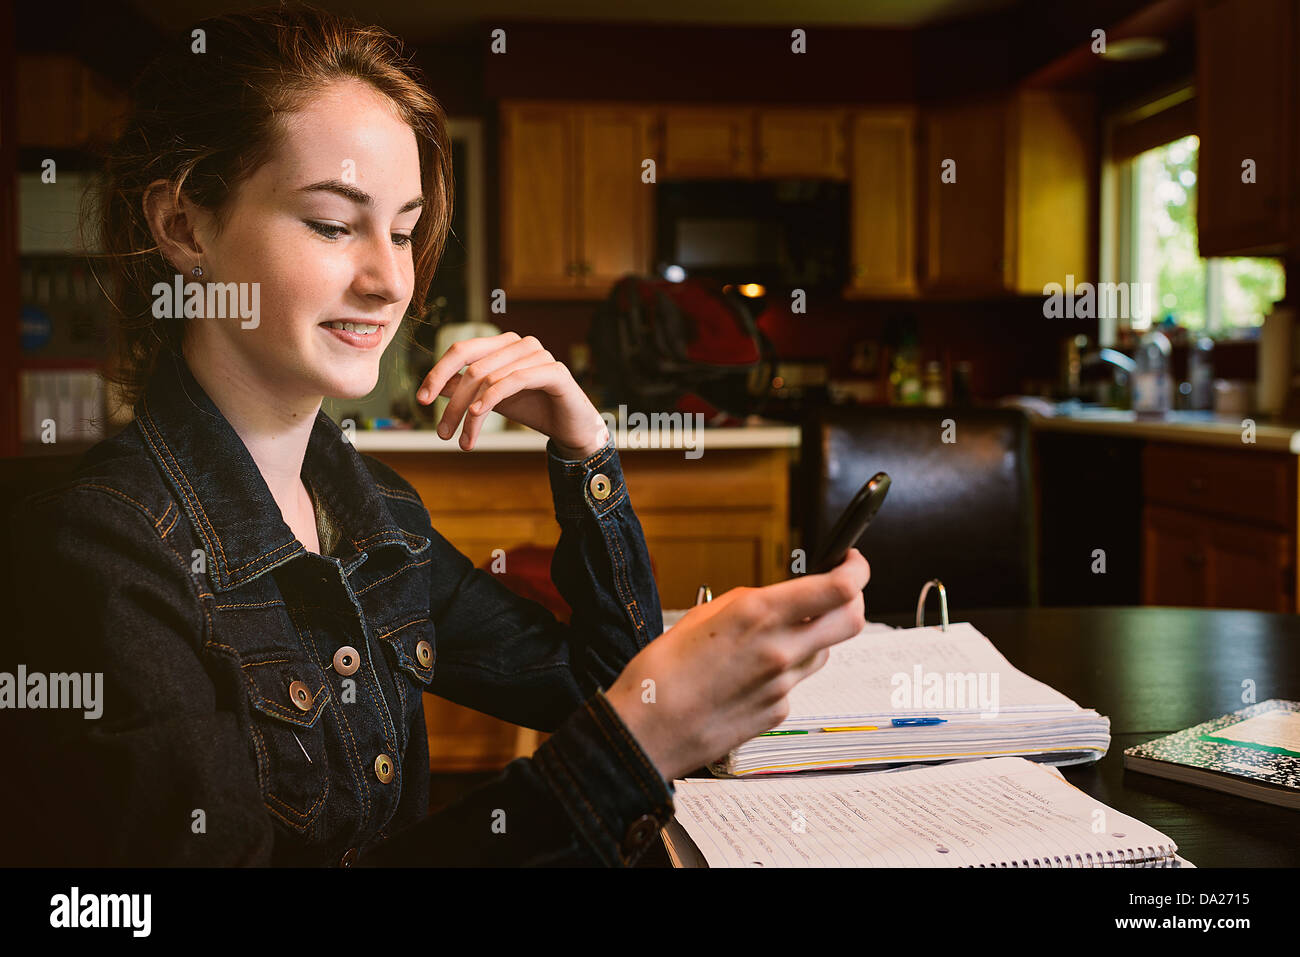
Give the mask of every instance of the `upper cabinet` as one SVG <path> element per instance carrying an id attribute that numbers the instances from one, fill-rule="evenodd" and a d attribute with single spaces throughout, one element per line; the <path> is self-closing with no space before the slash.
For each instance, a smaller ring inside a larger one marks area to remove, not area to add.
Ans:
<path id="1" fill-rule="evenodd" d="M 916 291 L 915 219 L 916 215 L 916 117 L 914 109 L 897 109 L 853 113 L 849 121 L 849 174 L 852 209 L 851 216 L 852 253 L 850 286 L 843 291 L 847 298 L 874 296 L 912 296 Z"/>
<path id="2" fill-rule="evenodd" d="M 655 157 L 651 114 L 645 110 L 615 106 L 576 107 L 562 104 L 501 104 L 500 148 L 501 152 L 501 284 L 509 295 L 528 298 L 603 298 L 615 280 L 629 272 L 648 272 L 653 234 L 653 185 L 642 181 L 644 161 Z"/>
<path id="3" fill-rule="evenodd" d="M 844 180 L 848 174 L 846 139 L 846 111 L 807 109 L 763 109 L 758 112 L 756 169 L 758 177 L 777 178 L 781 177 Z"/>
<path id="4" fill-rule="evenodd" d="M 754 133 L 754 110 L 742 108 L 669 107 L 662 112 L 663 154 L 659 175 L 666 179 L 709 179 L 748 178 L 754 176 L 755 166 Z"/>
<path id="5" fill-rule="evenodd" d="M 1204 257 L 1282 252 L 1286 244 L 1296 242 L 1300 188 L 1295 171 L 1297 136 L 1300 126 L 1295 116 L 1297 77 L 1295 62 L 1298 15 L 1294 0 L 1251 0 L 1248 16 L 1233 0 L 1201 0 L 1197 12 L 1197 115 L 1199 143 L 1197 190 L 1197 224 L 1200 255 Z"/>
<path id="6" fill-rule="evenodd" d="M 851 200 L 851 271 L 845 298 L 1041 293 L 1046 283 L 1093 278 L 1097 164 L 1095 103 L 1086 95 L 1026 90 L 1004 99 L 919 112 L 909 106 L 849 109 L 510 102 L 501 105 L 501 282 L 509 294 L 531 298 L 603 298 L 622 275 L 651 272 L 654 246 L 655 183 L 642 179 L 647 159 L 656 161 L 656 181 L 679 179 L 809 178 L 848 181 Z"/>
<path id="7" fill-rule="evenodd" d="M 927 110 L 924 116 L 921 178 L 924 207 L 922 290 L 942 294 L 991 294 L 1008 292 L 1041 296 L 1046 283 L 1065 284 L 1071 274 L 1076 283 L 1094 279 L 1094 214 L 1097 176 L 1096 105 L 1091 95 L 1026 89 L 1008 97 Z"/>

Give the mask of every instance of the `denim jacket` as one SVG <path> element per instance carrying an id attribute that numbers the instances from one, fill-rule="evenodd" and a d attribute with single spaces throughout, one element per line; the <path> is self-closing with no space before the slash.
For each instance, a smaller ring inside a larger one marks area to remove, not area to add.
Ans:
<path id="1" fill-rule="evenodd" d="M 73 481 L 28 499 L 16 520 L 27 670 L 103 674 L 103 716 L 87 720 L 80 711 L 45 711 L 30 746 L 31 821 L 48 823 L 46 864 L 305 865 L 432 864 L 628 865 L 635 862 L 673 814 L 672 790 L 602 694 L 634 654 L 664 630 L 648 553 L 612 443 L 581 461 L 563 460 L 548 441 L 546 462 L 561 534 L 552 565 L 553 580 L 573 611 L 568 625 L 473 564 L 436 531 L 416 490 L 389 467 L 357 452 L 323 410 L 314 425 L 301 474 L 342 533 L 334 555 L 311 554 L 293 535 L 242 441 L 178 355 L 165 352 L 130 425 L 86 454 Z M 429 755 L 421 695 L 426 692 L 553 736 L 447 808 L 429 815 Z"/>

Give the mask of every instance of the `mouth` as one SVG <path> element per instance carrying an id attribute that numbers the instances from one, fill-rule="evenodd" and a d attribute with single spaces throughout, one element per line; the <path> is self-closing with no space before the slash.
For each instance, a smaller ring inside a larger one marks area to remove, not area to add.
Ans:
<path id="1" fill-rule="evenodd" d="M 382 330 L 387 323 L 360 321 L 331 321 L 320 324 L 336 338 L 353 347 L 364 349 L 372 348 L 378 346 L 382 340 Z"/>

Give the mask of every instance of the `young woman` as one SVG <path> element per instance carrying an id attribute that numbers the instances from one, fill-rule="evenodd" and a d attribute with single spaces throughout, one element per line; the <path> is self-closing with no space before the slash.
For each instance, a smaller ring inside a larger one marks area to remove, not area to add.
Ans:
<path id="1" fill-rule="evenodd" d="M 738 588 L 693 611 L 665 636 L 647 551 L 607 429 L 566 368 L 534 339 L 509 333 L 460 343 L 439 358 L 416 398 L 450 397 L 440 434 L 465 423 L 461 445 L 470 450 L 490 409 L 547 434 L 546 462 L 561 533 L 551 573 L 574 612 L 568 626 L 477 568 L 433 528 L 422 500 L 402 477 L 354 449 L 320 407 L 323 396 L 363 397 L 376 386 L 381 356 L 428 287 L 452 218 L 450 151 L 443 113 L 389 35 L 306 7 L 207 19 L 147 69 L 133 94 L 134 111 L 108 165 L 101 241 L 109 251 L 121 332 L 117 376 L 136 413 L 132 424 L 88 453 L 73 482 L 30 500 L 21 514 L 28 670 L 104 676 L 100 717 L 52 710 L 31 757 L 44 863 L 363 864 L 379 863 L 632 864 L 672 814 L 671 781 L 782 720 L 789 688 L 825 663 L 828 646 L 860 630 L 868 568 L 856 551 L 836 571 L 763 588 Z M 428 760 L 421 694 L 426 691 L 553 735 L 535 752 L 438 814 L 428 815 Z M 178 278 L 203 293 L 204 309 L 174 299 Z"/>

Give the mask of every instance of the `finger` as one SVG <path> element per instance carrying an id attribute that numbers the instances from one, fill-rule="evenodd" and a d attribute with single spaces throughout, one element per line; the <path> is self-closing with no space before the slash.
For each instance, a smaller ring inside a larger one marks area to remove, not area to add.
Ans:
<path id="1" fill-rule="evenodd" d="M 467 408 L 482 390 L 484 380 L 495 371 L 509 366 L 526 357 L 543 353 L 549 360 L 554 358 L 542 349 L 539 341 L 529 336 L 478 359 L 467 366 L 462 374 L 458 388 L 450 398 L 438 425 L 438 434 L 449 438 L 456 430 Z"/>
<path id="2" fill-rule="evenodd" d="M 488 415 L 499 401 L 525 388 L 536 388 L 545 384 L 545 379 L 528 384 L 523 384 L 517 387 L 511 386 L 508 391 L 500 392 L 495 399 L 488 398 L 476 399 L 465 419 L 461 442 L 463 448 L 469 449 L 476 440 Z M 505 387 L 509 385 L 512 377 L 523 371 L 539 367 L 550 367 L 558 365 L 548 352 L 543 356 L 529 356 L 506 368 L 497 370 L 490 374 L 485 381 L 483 396 L 487 396 L 490 391 L 498 386 Z M 477 407 L 479 411 L 471 411 Z"/>
<path id="3" fill-rule="evenodd" d="M 790 672 L 795 676 L 795 684 L 800 682 L 822 668 L 828 662 L 830 651 L 829 647 L 823 647 L 798 663 Z"/>
<path id="4" fill-rule="evenodd" d="M 865 625 L 865 603 L 860 594 L 854 600 L 807 623 L 790 630 L 781 640 L 787 641 L 792 656 L 801 662 L 823 650 L 859 634 Z"/>
<path id="5" fill-rule="evenodd" d="M 856 548 L 852 548 L 842 563 L 828 572 L 803 576 L 763 587 L 764 596 L 771 606 L 777 621 L 785 624 L 798 625 L 806 618 L 815 618 L 843 605 L 864 589 L 870 576 L 869 565 Z"/>
<path id="6" fill-rule="evenodd" d="M 521 339 L 517 333 L 508 331 L 493 337 L 478 337 L 454 343 L 427 374 L 417 394 L 417 400 L 426 404 L 442 393 L 444 387 L 452 376 L 469 363 Z"/>

